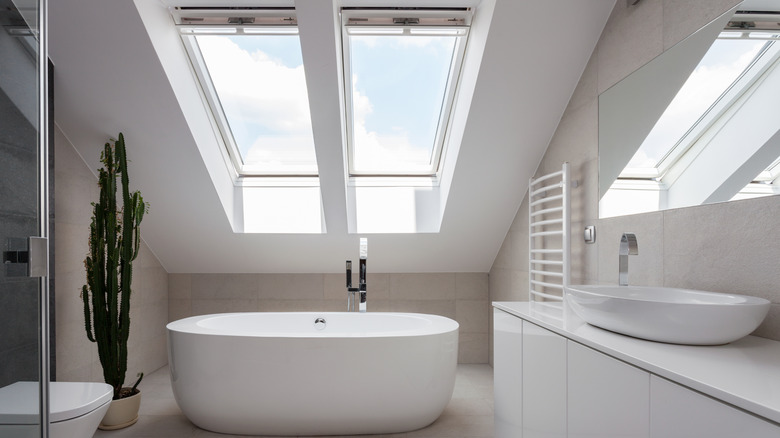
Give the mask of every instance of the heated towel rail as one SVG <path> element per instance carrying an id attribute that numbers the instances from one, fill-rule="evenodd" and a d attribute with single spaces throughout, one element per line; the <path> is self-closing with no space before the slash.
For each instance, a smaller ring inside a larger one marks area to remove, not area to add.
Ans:
<path id="1" fill-rule="evenodd" d="M 569 284 L 570 268 L 570 197 L 571 185 L 569 171 L 569 163 L 564 163 L 560 171 L 529 180 L 529 294 L 529 301 L 546 303 L 563 301 L 563 288 Z"/>

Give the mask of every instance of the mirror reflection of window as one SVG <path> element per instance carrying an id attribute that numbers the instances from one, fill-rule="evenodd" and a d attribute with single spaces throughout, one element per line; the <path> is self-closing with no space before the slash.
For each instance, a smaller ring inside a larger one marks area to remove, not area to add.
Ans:
<path id="1" fill-rule="evenodd" d="M 761 116 L 775 111 L 772 99 L 764 98 L 767 94 L 778 96 L 780 88 L 780 29 L 756 30 L 751 23 L 742 23 L 743 28 L 728 28 L 721 33 L 690 75 L 600 202 L 600 216 L 605 217 L 780 194 L 780 123 Z"/>
<path id="2" fill-rule="evenodd" d="M 772 56 L 764 56 L 774 42 L 730 37 L 730 33 L 723 33 L 714 43 L 663 114 L 620 176 L 647 175 L 662 176 L 661 171 L 673 163 L 684 151 L 680 151 L 688 134 L 701 122 L 705 122 L 708 115 L 716 110 L 719 103 L 721 107 L 727 107 L 753 83 L 756 77 L 755 73 L 760 70 L 761 65 L 769 61 Z"/>

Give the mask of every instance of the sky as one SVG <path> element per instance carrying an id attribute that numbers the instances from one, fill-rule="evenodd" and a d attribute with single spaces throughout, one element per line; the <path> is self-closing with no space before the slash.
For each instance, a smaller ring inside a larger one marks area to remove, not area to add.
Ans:
<path id="1" fill-rule="evenodd" d="M 196 37 L 237 145 L 245 164 L 253 169 L 276 171 L 284 170 L 317 172 L 307 91 L 299 41 L 297 35 L 266 35 L 244 36 L 203 35 Z"/>
<path id="2" fill-rule="evenodd" d="M 742 39 L 717 39 L 710 48 L 659 120 L 627 166 L 633 168 L 655 167 L 666 154 L 707 110 L 739 76 L 754 59 L 766 42 L 762 41 Z"/>
<path id="3" fill-rule="evenodd" d="M 351 65 L 354 117 L 355 167 L 367 171 L 391 171 L 411 168 L 422 170 L 429 169 L 455 42 L 455 37 L 391 36 L 358 36 L 351 36 L 352 61 Z"/>
<path id="4" fill-rule="evenodd" d="M 357 149 L 355 164 L 365 171 L 392 171 L 400 168 L 425 169 L 430 167 L 431 155 L 455 43 L 455 37 L 405 36 L 360 36 L 352 36 L 351 72 L 354 143 Z M 197 40 L 245 165 L 260 170 L 304 170 L 317 173 L 307 93 L 299 39 L 296 35 L 198 35 Z"/>

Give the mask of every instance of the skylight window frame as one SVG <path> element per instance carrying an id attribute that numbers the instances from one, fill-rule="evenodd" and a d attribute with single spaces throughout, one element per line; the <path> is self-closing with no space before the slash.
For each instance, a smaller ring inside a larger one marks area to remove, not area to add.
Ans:
<path id="1" fill-rule="evenodd" d="M 189 8 L 176 8 L 172 13 L 176 27 L 189 58 L 192 70 L 195 75 L 223 146 L 226 153 L 226 159 L 232 167 L 231 172 L 239 179 L 243 177 L 278 177 L 311 179 L 319 176 L 318 169 L 310 172 L 280 170 L 280 171 L 252 169 L 250 165 L 245 164 L 203 55 L 196 40 L 197 36 L 227 35 L 234 36 L 245 35 L 249 36 L 270 35 L 290 36 L 299 35 L 298 26 L 295 10 L 290 8 L 195 9 Z"/>
<path id="2" fill-rule="evenodd" d="M 683 169 L 676 169 L 689 161 L 691 157 L 686 157 L 700 139 L 706 136 L 708 131 L 717 125 L 718 120 L 730 111 L 744 96 L 750 92 L 766 73 L 780 64 L 780 40 L 763 37 L 751 37 L 749 32 L 738 30 L 726 29 L 719 35 L 718 39 L 730 40 L 739 39 L 764 40 L 768 42 L 745 69 L 681 137 L 659 162 L 656 167 L 627 167 L 621 172 L 619 179 L 673 180 Z M 764 56 L 771 56 L 759 68 L 755 68 Z M 738 36 L 729 36 L 733 34 L 738 34 Z"/>
<path id="3" fill-rule="evenodd" d="M 434 10 L 415 9 L 407 10 L 379 10 L 375 9 L 343 8 L 341 12 L 343 76 L 344 80 L 344 99 L 346 115 L 346 159 L 349 178 L 366 177 L 387 181 L 387 178 L 404 177 L 430 177 L 436 179 L 440 176 L 443 160 L 446 153 L 446 143 L 451 127 L 450 122 L 455 105 L 457 91 L 470 31 L 472 11 L 468 8 L 445 10 L 438 9 Z M 430 164 L 427 170 L 412 170 L 383 172 L 355 169 L 354 111 L 353 103 L 350 35 L 374 35 L 378 36 L 415 35 L 422 36 L 451 36 L 456 38 L 435 135 Z M 397 23 L 399 17 L 416 22 Z"/>

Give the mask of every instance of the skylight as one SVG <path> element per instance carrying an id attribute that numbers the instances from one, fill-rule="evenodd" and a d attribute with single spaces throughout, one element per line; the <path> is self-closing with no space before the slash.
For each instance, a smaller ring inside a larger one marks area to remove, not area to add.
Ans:
<path id="1" fill-rule="evenodd" d="M 678 161 L 706 129 L 735 102 L 778 57 L 780 46 L 763 36 L 734 37 L 734 33 L 724 32 L 714 43 L 663 114 L 621 174 L 622 178 L 659 178 Z"/>
<path id="2" fill-rule="evenodd" d="M 317 166 L 303 62 L 297 28 L 291 11 L 275 11 L 273 16 L 243 14 L 238 16 L 232 11 L 206 13 L 213 16 L 183 16 L 179 28 L 195 70 L 228 153 L 238 175 L 288 175 L 317 176 Z"/>
<path id="3" fill-rule="evenodd" d="M 436 175 L 443 155 L 448 125 L 468 33 L 468 15 L 461 11 L 439 11 L 434 14 L 418 11 L 353 11 L 342 11 L 346 102 L 348 139 L 347 151 L 350 175 L 379 175 L 383 176 L 424 175 Z"/>

